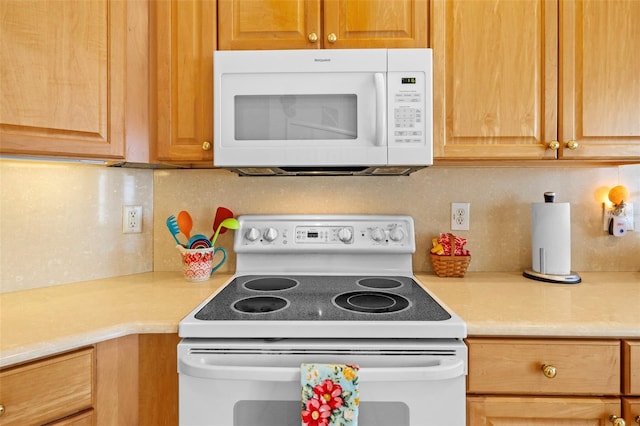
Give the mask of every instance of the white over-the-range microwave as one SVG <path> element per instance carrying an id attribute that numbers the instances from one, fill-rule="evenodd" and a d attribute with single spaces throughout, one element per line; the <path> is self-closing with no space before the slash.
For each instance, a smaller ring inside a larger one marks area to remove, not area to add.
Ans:
<path id="1" fill-rule="evenodd" d="M 232 170 L 242 175 L 264 176 L 275 175 L 405 175 L 432 164 L 433 155 L 432 138 L 432 51 L 428 49 L 344 49 L 338 50 L 222 51 L 214 51 L 214 165 Z"/>

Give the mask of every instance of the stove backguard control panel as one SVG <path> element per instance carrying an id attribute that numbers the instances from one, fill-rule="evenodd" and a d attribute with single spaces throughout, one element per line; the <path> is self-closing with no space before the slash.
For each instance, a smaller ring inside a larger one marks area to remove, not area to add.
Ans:
<path id="1" fill-rule="evenodd" d="M 363 251 L 372 251 L 380 253 L 411 253 L 415 251 L 414 228 L 413 219 L 409 216 L 325 215 L 316 216 L 296 215 L 247 215 L 239 217 L 240 228 L 235 235 L 234 248 L 236 252 L 289 252 L 293 250 L 303 252 L 331 252 L 342 253 Z"/>

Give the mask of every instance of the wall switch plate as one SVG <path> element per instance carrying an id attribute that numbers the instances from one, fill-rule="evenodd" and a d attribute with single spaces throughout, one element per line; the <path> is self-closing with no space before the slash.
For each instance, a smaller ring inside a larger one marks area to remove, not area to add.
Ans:
<path id="1" fill-rule="evenodd" d="M 142 206 L 123 206 L 123 219 L 122 223 L 123 229 L 123 233 L 127 234 L 130 233 L 142 233 Z"/>
<path id="2" fill-rule="evenodd" d="M 470 203 L 461 203 L 455 202 L 451 204 L 451 230 L 469 230 L 470 222 Z"/>

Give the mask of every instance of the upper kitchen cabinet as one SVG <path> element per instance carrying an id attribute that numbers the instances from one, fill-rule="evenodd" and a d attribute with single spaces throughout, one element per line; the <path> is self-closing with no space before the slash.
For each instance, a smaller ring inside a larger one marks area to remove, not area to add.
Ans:
<path id="1" fill-rule="evenodd" d="M 142 108 L 146 108 L 146 80 L 136 82 L 124 80 L 135 75 L 136 62 L 128 61 L 128 55 L 136 55 L 136 47 L 146 56 L 146 6 L 134 2 L 101 0 L 81 1 L 1 0 L 0 5 L 0 85 L 2 94 L 0 105 L 0 150 L 3 154 L 118 159 L 126 157 L 127 129 L 125 125 L 129 107 L 134 106 L 138 98 L 138 90 L 143 96 Z M 128 105 L 127 96 L 135 100 Z M 134 89 L 129 92 L 129 82 Z"/>
<path id="2" fill-rule="evenodd" d="M 560 150 L 559 157 L 571 159 L 634 159 L 640 162 L 640 55 L 640 25 L 640 0 L 589 0 L 575 1 L 561 1 L 561 79 L 560 106 L 561 110 L 560 129 L 560 139 L 564 149 Z"/>
<path id="3" fill-rule="evenodd" d="M 292 0 L 218 0 L 218 49 L 223 50 L 262 49 L 362 48 L 396 48 L 427 47 L 428 35 L 429 0 Z"/>
<path id="4" fill-rule="evenodd" d="M 212 0 L 198 0 L 192 1 L 178 0 L 166 1 L 152 1 L 150 8 L 151 72 L 150 92 L 151 106 L 151 137 L 156 143 L 158 160 L 204 166 L 213 167 L 213 52 L 216 48 L 216 2 Z"/>
<path id="5" fill-rule="evenodd" d="M 640 58 L 632 53 L 640 50 L 640 29 L 634 23 L 640 19 L 640 1 L 582 1 L 528 0 L 516 2 L 507 0 L 480 0 L 471 2 L 462 0 L 436 0 L 433 9 L 434 89 L 434 157 L 441 160 L 545 160 L 566 159 L 632 161 L 640 160 Z"/>

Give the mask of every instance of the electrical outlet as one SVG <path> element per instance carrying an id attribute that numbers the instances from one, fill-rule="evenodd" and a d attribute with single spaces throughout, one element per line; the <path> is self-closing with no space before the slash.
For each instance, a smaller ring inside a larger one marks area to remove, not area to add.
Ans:
<path id="1" fill-rule="evenodd" d="M 455 202 L 451 204 L 451 230 L 469 230 L 470 222 L 470 203 L 459 203 Z"/>
<path id="2" fill-rule="evenodd" d="M 123 206 L 123 233 L 142 233 L 142 206 Z"/>

